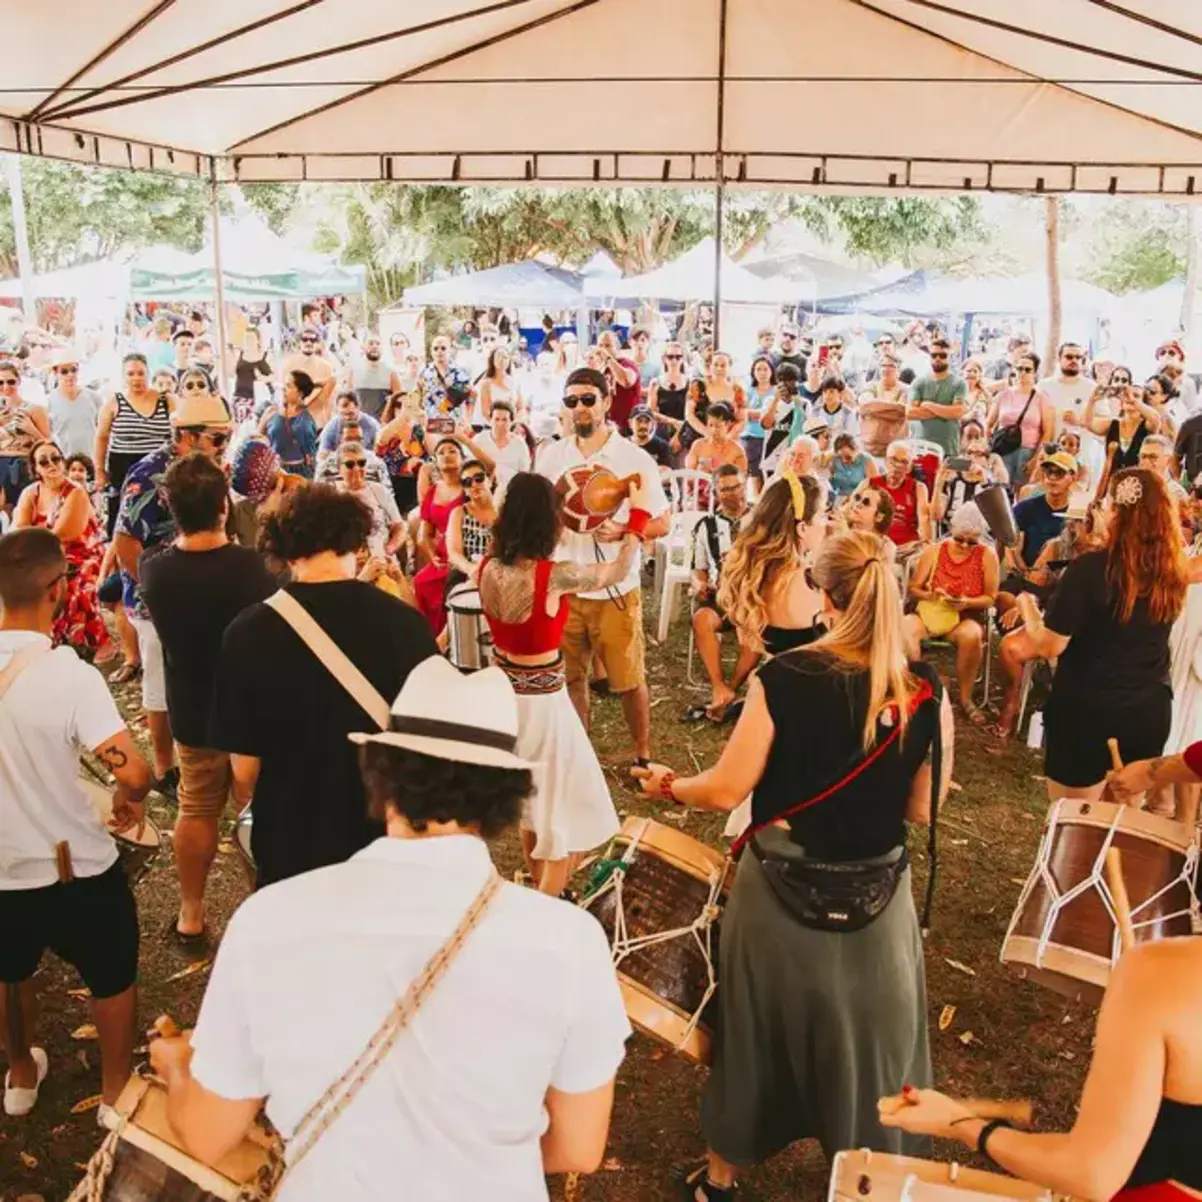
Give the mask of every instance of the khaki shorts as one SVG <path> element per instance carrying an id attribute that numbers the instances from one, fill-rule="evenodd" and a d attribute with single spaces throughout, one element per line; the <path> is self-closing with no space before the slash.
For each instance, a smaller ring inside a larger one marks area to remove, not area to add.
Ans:
<path id="1" fill-rule="evenodd" d="M 607 599 L 584 599 L 574 595 L 569 598 L 569 613 L 562 643 L 568 687 L 588 679 L 592 653 L 600 654 L 613 693 L 625 693 L 645 685 L 645 641 L 642 617 L 641 590 L 635 589 L 621 596 L 619 603 Z"/>
<path id="2" fill-rule="evenodd" d="M 232 772 L 229 753 L 212 749 L 189 747 L 176 742 L 175 746 L 180 772 L 178 792 L 180 816 L 218 820 L 223 813 L 232 785 Z"/>

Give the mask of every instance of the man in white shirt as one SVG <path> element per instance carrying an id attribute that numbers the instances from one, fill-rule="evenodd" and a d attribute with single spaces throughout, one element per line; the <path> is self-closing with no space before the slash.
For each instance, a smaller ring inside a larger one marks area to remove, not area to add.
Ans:
<path id="1" fill-rule="evenodd" d="M 76 968 L 89 990 L 101 1051 L 101 1090 L 105 1108 L 114 1103 L 129 1076 L 135 1032 L 135 985 L 139 936 L 136 907 L 112 840 L 78 782 L 80 752 L 91 750 L 114 775 L 113 829 L 125 830 L 143 822 L 143 802 L 152 778 L 115 706 L 101 674 L 67 647 L 51 648 L 52 622 L 65 601 L 67 567 L 58 538 L 46 529 L 26 528 L 0 537 L 0 861 L 0 983 L 9 988 L 0 989 L 0 1036 L 8 1055 L 3 1107 L 10 1117 L 30 1113 L 49 1067 L 45 1050 L 30 1045 L 26 1019 L 35 1013 L 32 979 L 47 948 Z"/>
<path id="2" fill-rule="evenodd" d="M 150 1059 L 168 1085 L 168 1118 L 190 1153 L 211 1164 L 242 1140 L 265 1099 L 270 1120 L 289 1141 L 289 1172 L 276 1196 L 280 1202 L 370 1202 L 398 1196 L 429 1202 L 529 1202 L 548 1198 L 543 1173 L 596 1170 L 604 1154 L 617 1070 L 630 1032 L 604 932 L 590 913 L 497 878 L 485 841 L 514 825 L 533 786 L 532 765 L 514 755 L 519 717 L 511 684 L 497 667 L 465 676 L 436 655 L 413 669 L 379 731 L 349 736 L 363 747 L 361 763 L 371 814 L 385 821 L 387 833 L 345 863 L 302 874 L 262 889 L 239 908 L 226 930 L 190 1045 L 187 1037 L 153 1042 Z M 325 1110 L 314 1105 L 339 1080 L 351 1094 L 345 1107 Z M 375 1037 L 381 1040 L 360 1070 L 348 1072 Z M 429 967 L 435 966 L 429 991 L 416 990 Z M 318 1118 L 335 1115 L 323 1132 Z M 319 1136 L 305 1155 L 307 1135 Z"/>
<path id="3" fill-rule="evenodd" d="M 1085 351 L 1079 344 L 1065 341 L 1058 349 L 1058 373 L 1040 381 L 1037 388 L 1050 398 L 1056 414 L 1056 424 L 1054 436 L 1057 440 L 1064 429 L 1066 412 L 1074 414 L 1068 424 L 1075 427 L 1081 434 L 1081 446 L 1079 458 L 1088 467 L 1090 480 L 1099 480 L 1104 462 L 1105 452 L 1102 440 L 1088 431 L 1081 423 L 1086 404 L 1094 389 L 1094 385 L 1085 372 Z"/>
<path id="4" fill-rule="evenodd" d="M 518 473 L 531 470 L 531 457 L 529 449 L 524 440 L 513 433 L 514 413 L 513 407 L 506 401 L 494 401 L 490 418 L 490 429 L 479 434 L 475 440 L 477 450 L 489 463 L 495 476 L 498 494 L 502 492 L 512 477 Z"/>
<path id="5" fill-rule="evenodd" d="M 650 756 L 650 704 L 645 672 L 645 642 L 642 620 L 641 583 L 641 556 L 636 556 L 625 580 L 617 586 L 594 593 L 572 594 L 563 643 L 567 683 L 572 700 L 587 729 L 589 717 L 589 668 L 594 652 L 602 658 L 612 693 L 620 694 L 625 718 L 634 743 L 636 762 L 644 767 Z M 565 383 L 564 403 L 575 433 L 541 448 L 536 470 L 556 483 L 567 469 L 583 464 L 607 466 L 620 478 L 638 474 L 651 518 L 643 537 L 648 540 L 664 536 L 670 527 L 670 509 L 655 462 L 648 453 L 623 437 L 606 420 L 610 404 L 609 383 L 603 372 L 587 367 L 574 369 Z M 563 531 L 555 559 L 589 565 L 617 559 L 630 506 L 626 501 L 613 518 L 589 535 Z"/>

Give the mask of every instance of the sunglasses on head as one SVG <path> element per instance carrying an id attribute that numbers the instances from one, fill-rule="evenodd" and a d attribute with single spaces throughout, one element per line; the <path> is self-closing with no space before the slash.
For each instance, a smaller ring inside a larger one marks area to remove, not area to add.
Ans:
<path id="1" fill-rule="evenodd" d="M 564 406 L 570 410 L 575 409 L 579 403 L 587 408 L 591 408 L 598 404 L 601 398 L 595 394 L 590 394 L 582 395 L 572 394 L 564 396 L 563 401 Z"/>
<path id="2" fill-rule="evenodd" d="M 473 474 L 462 478 L 464 484 L 469 487 L 480 485 L 485 483 L 487 479 L 486 475 L 482 474 Z"/>
<path id="3" fill-rule="evenodd" d="M 40 467 L 46 467 L 63 463 L 64 460 L 62 454 L 52 453 L 35 460 L 35 466 Z"/>

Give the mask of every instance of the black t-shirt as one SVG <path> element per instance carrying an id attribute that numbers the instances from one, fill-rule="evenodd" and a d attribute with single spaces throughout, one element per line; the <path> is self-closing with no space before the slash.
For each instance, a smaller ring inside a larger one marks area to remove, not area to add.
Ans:
<path id="1" fill-rule="evenodd" d="M 170 544 L 144 556 L 140 566 L 141 591 L 163 646 L 168 708 L 174 739 L 188 747 L 209 747 L 208 726 L 216 668 L 226 627 L 247 607 L 273 594 L 277 586 L 256 551 L 233 544 L 208 551 L 183 551 Z"/>
<path id="2" fill-rule="evenodd" d="M 675 458 L 669 446 L 668 441 L 658 435 L 653 435 L 645 444 L 638 444 L 634 439 L 630 440 L 638 445 L 650 455 L 659 467 L 671 468 L 675 467 Z"/>
<path id="3" fill-rule="evenodd" d="M 213 745 L 230 752 L 259 757 L 263 763 L 253 799 L 252 847 L 260 886 L 322 866 L 343 862 L 384 832 L 381 824 L 368 819 L 355 748 L 347 734 L 374 729 L 372 721 L 283 619 L 269 607 L 259 603 L 244 612 L 227 629 L 218 666 L 211 725 Z M 395 699 L 411 669 L 438 651 L 428 624 L 416 610 L 371 585 L 354 580 L 314 584 L 291 584 L 286 587 L 390 704 Z"/>
<path id="4" fill-rule="evenodd" d="M 825 791 L 863 761 L 862 724 L 868 707 L 868 672 L 848 674 L 833 670 L 826 656 L 801 648 L 775 656 L 758 671 L 776 732 L 763 774 L 752 796 L 753 821 L 758 825 Z M 930 684 L 936 696 L 921 705 L 911 719 L 904 738 L 894 740 L 879 757 L 836 793 L 789 819 L 792 840 L 804 846 L 808 857 L 836 861 L 858 860 L 883 855 L 905 842 L 905 815 L 913 779 L 928 755 L 939 719 L 939 704 L 943 690 L 936 670 L 922 662 L 909 665 L 914 675 Z M 891 730 L 882 723 L 877 734 L 882 743 Z"/>
<path id="5" fill-rule="evenodd" d="M 777 370 L 784 362 L 796 366 L 799 372 L 799 379 L 804 381 L 807 373 L 808 357 L 796 352 L 792 354 L 777 353 L 773 357 L 774 365 Z"/>
<path id="6" fill-rule="evenodd" d="M 1125 708 L 1139 703 L 1169 686 L 1170 661 L 1169 640 L 1172 623 L 1155 623 L 1149 616 L 1145 598 L 1138 599 L 1130 620 L 1124 624 L 1115 617 L 1112 594 L 1106 580 L 1107 551 L 1095 551 L 1084 553 L 1067 566 L 1051 599 L 1045 619 L 1047 629 L 1071 639 L 1058 661 L 1052 689 L 1057 698 L 1070 697 L 1096 708 Z"/>

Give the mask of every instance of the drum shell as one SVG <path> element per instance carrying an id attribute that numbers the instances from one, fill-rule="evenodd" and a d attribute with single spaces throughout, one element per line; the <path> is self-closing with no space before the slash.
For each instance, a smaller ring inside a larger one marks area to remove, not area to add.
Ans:
<path id="1" fill-rule="evenodd" d="M 1003 1198 L 1023 1202 L 1052 1201 L 1056 1196 L 1043 1187 L 1008 1176 L 945 1163 L 867 1150 L 839 1152 L 833 1160 L 828 1202 L 950 1202 L 959 1199 L 968 1202 L 972 1199 Z"/>
<path id="2" fill-rule="evenodd" d="M 253 816 L 250 806 L 237 817 L 233 837 L 233 844 L 247 877 L 248 882 L 252 890 L 257 887 L 257 870 L 253 856 L 252 845 Z"/>
<path id="3" fill-rule="evenodd" d="M 446 601 L 448 640 L 448 659 L 462 671 L 476 671 L 490 666 L 493 661 L 492 637 L 484 615 L 478 589 L 469 582 L 464 582 L 449 590 Z"/>
<path id="4" fill-rule="evenodd" d="M 621 858 L 636 838 L 639 844 L 623 878 L 622 899 L 629 938 L 683 928 L 694 922 L 708 902 L 714 873 L 724 874 L 718 901 L 719 906 L 729 887 L 729 862 L 716 852 L 688 836 L 647 819 L 629 817 L 615 840 L 612 857 Z M 688 1022 L 701 1005 L 710 980 L 704 955 L 693 936 L 682 936 L 633 951 L 624 958 L 616 969 L 628 1014 L 634 1026 L 698 1063 L 708 1063 L 712 1032 L 717 1015 L 717 994 L 712 994 L 693 1033 L 685 1037 Z M 585 900 L 613 944 L 618 897 L 612 889 Z M 710 929 L 710 953 L 717 976 L 720 920 L 715 918 Z"/>
<path id="5" fill-rule="evenodd" d="M 1064 800 L 1053 804 L 1048 817 L 1046 863 L 1061 896 L 1092 874 L 1112 824 L 1117 823 L 1112 845 L 1121 852 L 1122 871 L 1132 908 L 1137 942 L 1145 942 L 1191 934 L 1192 893 L 1184 876 L 1189 836 L 1182 825 L 1140 810 L 1106 802 Z M 1053 897 L 1037 863 L 1015 911 L 1000 959 L 1015 972 L 1062 994 L 1096 1004 L 1100 1002 L 1117 954 L 1116 927 L 1096 886 L 1064 905 L 1052 923 Z M 1047 945 L 1041 956 L 1038 945 L 1047 931 Z"/>

